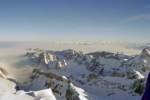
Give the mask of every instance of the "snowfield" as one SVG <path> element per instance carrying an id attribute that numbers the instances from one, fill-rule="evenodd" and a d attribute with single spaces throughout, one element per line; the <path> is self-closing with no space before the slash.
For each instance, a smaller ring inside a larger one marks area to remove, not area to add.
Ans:
<path id="1" fill-rule="evenodd" d="M 121 100 L 140 100 L 145 87 L 146 78 L 150 70 L 150 48 L 138 49 L 144 44 L 140 44 L 139 48 L 137 47 L 132 47 L 128 45 L 121 46 L 123 43 L 117 44 L 113 43 L 111 48 L 118 47 L 118 52 L 114 49 L 112 50 L 108 49 L 110 43 L 101 43 L 101 45 L 96 44 L 83 44 L 85 43 L 75 44 L 74 47 L 67 43 L 62 48 L 62 44 L 56 45 L 47 46 L 48 44 L 41 43 L 35 45 L 31 44 L 21 43 L 12 46 L 11 48 L 7 48 L 1 47 L 0 52 L 0 60 L 1 64 L 0 69 L 0 100 Z M 100 50 L 101 47 L 105 47 L 103 49 Z M 126 54 L 122 53 L 124 50 Z M 98 49 L 94 48 L 98 47 Z"/>

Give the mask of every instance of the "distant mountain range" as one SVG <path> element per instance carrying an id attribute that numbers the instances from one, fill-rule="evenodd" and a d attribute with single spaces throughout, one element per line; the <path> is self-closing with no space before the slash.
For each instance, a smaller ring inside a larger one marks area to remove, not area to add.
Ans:
<path id="1" fill-rule="evenodd" d="M 80 100 L 116 100 L 120 99 L 124 100 L 127 98 L 130 100 L 140 100 L 140 99 L 145 87 L 145 82 L 147 75 L 150 70 L 150 48 L 144 48 L 140 54 L 132 56 L 127 55 L 119 53 L 113 53 L 105 51 L 97 52 L 85 53 L 71 49 L 61 51 L 45 50 L 39 49 L 35 49 L 29 48 L 26 53 L 23 57 L 24 57 L 31 61 L 34 65 L 32 73 L 30 79 L 23 83 L 20 83 L 11 78 L 2 67 L 0 75 L 1 82 L 0 87 L 3 87 L 2 82 L 3 84 L 7 81 L 14 86 L 4 88 L 6 91 L 10 90 L 8 94 L 7 92 L 3 95 L 1 100 L 6 100 L 5 98 L 11 95 L 14 99 L 6 99 L 8 100 L 20 100 L 19 98 L 23 98 L 22 100 Z"/>

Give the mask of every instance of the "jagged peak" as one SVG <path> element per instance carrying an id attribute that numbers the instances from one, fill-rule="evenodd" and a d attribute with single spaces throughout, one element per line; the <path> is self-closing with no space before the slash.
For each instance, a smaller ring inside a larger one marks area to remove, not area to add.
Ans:
<path id="1" fill-rule="evenodd" d="M 141 53 L 142 56 L 145 57 L 150 57 L 150 48 L 144 48 Z"/>

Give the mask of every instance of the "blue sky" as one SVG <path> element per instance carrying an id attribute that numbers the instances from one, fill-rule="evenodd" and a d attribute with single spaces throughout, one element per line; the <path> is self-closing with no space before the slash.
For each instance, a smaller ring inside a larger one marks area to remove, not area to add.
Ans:
<path id="1" fill-rule="evenodd" d="M 15 41 L 13 40 L 22 41 L 62 41 L 97 41 L 101 40 L 112 41 L 146 41 L 150 42 L 150 0 L 0 0 L 0 40 L 3 41 Z"/>

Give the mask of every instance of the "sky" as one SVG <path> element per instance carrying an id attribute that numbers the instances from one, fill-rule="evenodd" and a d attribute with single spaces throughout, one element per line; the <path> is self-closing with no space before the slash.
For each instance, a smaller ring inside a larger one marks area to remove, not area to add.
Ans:
<path id="1" fill-rule="evenodd" d="M 0 41 L 102 41 L 100 40 L 107 41 L 143 41 L 150 42 L 150 0 L 0 0 Z"/>

